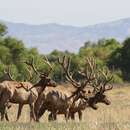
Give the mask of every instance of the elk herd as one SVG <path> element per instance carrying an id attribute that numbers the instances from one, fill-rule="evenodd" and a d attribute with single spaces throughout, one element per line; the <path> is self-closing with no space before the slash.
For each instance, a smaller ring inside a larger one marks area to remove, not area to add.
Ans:
<path id="1" fill-rule="evenodd" d="M 84 110 L 88 107 L 89 107 L 95 110 L 98 109 L 97 103 L 103 103 L 107 105 L 111 103 L 105 94 L 105 92 L 112 89 L 113 87 L 111 83 L 112 79 L 113 81 L 113 76 L 111 75 L 109 71 L 103 69 L 103 70 L 98 69 L 96 62 L 94 58 L 86 58 L 85 62 L 84 67 L 79 70 L 77 70 L 78 75 L 81 77 L 79 81 L 70 68 L 71 64 L 71 60 L 70 57 L 65 56 L 57 58 L 57 62 L 60 66 L 64 73 L 64 76 L 69 83 L 68 87 L 66 84 L 63 88 L 63 86 L 59 85 L 49 77 L 49 75 L 53 70 L 53 68 L 51 64 L 47 58 L 45 58 L 44 63 L 46 63 L 48 67 L 49 67 L 48 72 L 44 73 L 39 71 L 35 66 L 33 60 L 31 62 L 29 61 L 24 61 L 25 64 L 33 70 L 35 74 L 39 76 L 39 81 L 36 82 L 38 83 L 32 84 L 31 82 L 27 81 L 17 81 L 12 78 L 10 72 L 10 68 L 9 70 L 4 72 L 9 76 L 7 77 L 11 78 L 8 80 L 4 80 L 4 81 L 0 83 L 0 104 L 1 122 L 5 118 L 8 122 L 9 120 L 8 115 L 8 111 L 11 107 L 12 104 L 17 104 L 19 105 L 18 109 L 17 118 L 16 120 L 18 121 L 22 111 L 23 106 L 25 105 L 29 105 L 30 109 L 30 121 L 34 120 L 38 122 L 45 112 L 47 111 L 49 112 L 48 119 L 49 121 L 53 121 L 57 119 L 58 114 L 63 114 L 65 118 L 66 122 L 69 119 L 75 120 L 75 114 L 78 113 L 79 120 L 82 120 L 82 114 Z M 71 88 L 70 86 L 71 83 Z"/>

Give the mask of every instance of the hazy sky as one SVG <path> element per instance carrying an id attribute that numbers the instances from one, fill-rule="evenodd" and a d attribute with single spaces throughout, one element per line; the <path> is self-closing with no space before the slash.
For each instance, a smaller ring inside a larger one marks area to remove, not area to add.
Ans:
<path id="1" fill-rule="evenodd" d="M 52 23 L 58 23 L 72 25 L 83 26 L 93 24 L 110 21 L 128 17 L 130 17 L 130 0 L 0 0 L 0 19 L 5 20 L 16 22 L 29 23 L 33 24 Z"/>

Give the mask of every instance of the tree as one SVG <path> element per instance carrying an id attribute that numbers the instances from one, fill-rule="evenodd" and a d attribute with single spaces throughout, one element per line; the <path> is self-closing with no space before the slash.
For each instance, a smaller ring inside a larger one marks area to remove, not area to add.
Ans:
<path id="1" fill-rule="evenodd" d="M 123 72 L 124 76 L 125 79 L 130 81 L 130 38 L 128 38 L 123 42 L 123 46 L 121 50 L 121 68 Z"/>
<path id="2" fill-rule="evenodd" d="M 0 36 L 4 36 L 7 32 L 6 33 L 7 28 L 4 24 L 0 23 Z"/>
<path id="3" fill-rule="evenodd" d="M 127 38 L 123 43 L 121 47 L 117 48 L 111 55 L 108 62 L 108 65 L 110 69 L 115 69 L 115 71 L 117 70 L 121 70 L 123 75 L 123 78 L 126 80 L 130 81 L 130 66 L 129 68 L 130 64 L 130 38 Z"/>

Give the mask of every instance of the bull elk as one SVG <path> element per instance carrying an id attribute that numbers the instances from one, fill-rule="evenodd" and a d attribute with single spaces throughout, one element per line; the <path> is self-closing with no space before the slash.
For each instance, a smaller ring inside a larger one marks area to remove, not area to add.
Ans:
<path id="1" fill-rule="evenodd" d="M 113 76 L 110 74 L 108 70 L 99 70 L 96 75 L 96 76 L 95 80 L 91 83 L 91 85 L 94 89 L 88 101 L 89 106 L 90 106 L 94 109 L 95 109 L 99 108 L 95 105 L 100 102 L 101 103 L 103 103 L 107 105 L 110 105 L 110 101 L 108 100 L 106 94 L 105 96 L 105 92 L 112 89 L 113 87 L 113 85 L 111 85 L 111 81 L 113 80 Z"/>
<path id="2" fill-rule="evenodd" d="M 113 77 L 109 72 L 108 70 L 101 70 L 103 71 L 96 69 L 95 77 L 96 77 L 95 79 L 91 81 L 89 85 L 93 88 L 93 89 L 92 93 L 90 90 L 84 95 L 81 97 L 85 100 L 81 100 L 80 98 L 79 104 L 70 109 L 70 113 L 71 119 L 75 119 L 75 113 L 78 112 L 79 118 L 81 121 L 82 117 L 82 111 L 86 109 L 84 108 L 90 107 L 95 110 L 99 109 L 98 108 L 96 104 L 99 103 L 103 103 L 107 105 L 110 105 L 111 102 L 110 102 L 105 94 L 105 92 L 112 89 L 113 87 L 110 83 L 113 79 Z"/>
<path id="3" fill-rule="evenodd" d="M 112 89 L 112 86 L 107 85 L 109 84 L 109 82 L 114 78 L 107 72 L 109 71 L 103 72 L 105 71 L 98 71 L 96 64 L 93 58 L 87 58 L 86 65 L 86 67 L 84 71 L 79 71 L 79 73 L 86 79 L 82 83 L 76 82 L 70 74 L 69 67 L 70 63 L 70 59 L 69 58 L 66 66 L 65 63 L 66 65 L 65 57 L 63 57 L 63 61 L 58 60 L 59 64 L 63 67 L 64 71 L 65 71 L 66 77 L 70 83 L 74 86 L 75 90 L 72 94 L 67 91 L 56 88 L 52 88 L 51 90 L 46 90 L 43 92 L 44 102 L 42 105 L 38 115 L 39 117 L 40 118 L 45 111 L 45 110 L 49 110 L 51 112 L 49 115 L 49 119 L 52 120 L 56 119 L 56 114 L 64 114 L 66 118 L 67 109 L 68 110 L 69 108 L 69 114 L 68 116 L 72 118 L 70 119 L 75 119 L 75 113 L 78 112 L 79 119 L 82 120 L 82 111 L 85 110 L 86 107 L 91 107 L 91 108 L 96 110 L 97 108 L 96 104 L 100 102 L 105 104 L 109 106 L 110 102 L 107 98 L 107 96 L 103 93 L 105 92 Z M 93 91 L 88 91 L 88 93 L 83 90 L 85 87 L 85 86 L 89 84 L 89 86 L 93 88 Z"/>
<path id="4" fill-rule="evenodd" d="M 32 59 L 32 62 L 25 62 L 27 65 L 32 67 L 34 71 L 40 78 L 40 80 L 34 85 L 30 84 L 32 83 L 26 82 L 8 81 L 4 81 L 0 84 L 0 88 L 4 88 L 3 94 L 2 94 L 0 102 L 0 107 L 3 107 L 4 110 L 2 115 L 4 115 L 5 111 L 5 109 L 4 109 L 7 103 L 9 102 L 17 104 L 19 104 L 18 112 L 17 116 L 17 120 L 18 120 L 21 114 L 22 109 L 24 104 L 29 104 L 30 108 L 30 120 L 35 120 L 34 105 L 39 95 L 43 92 L 46 87 L 46 86 L 50 86 L 55 87 L 56 85 L 56 83 L 48 77 L 48 76 L 52 69 L 46 73 L 39 72 L 34 65 Z M 48 64 L 48 61 L 44 61 L 44 62 Z M 50 65 L 49 67 L 51 68 Z"/>
<path id="5" fill-rule="evenodd" d="M 82 118 L 82 112 L 85 108 L 90 107 L 95 110 L 99 109 L 98 108 L 97 103 L 103 103 L 107 105 L 110 105 L 111 102 L 110 102 L 105 94 L 105 92 L 112 89 L 114 87 L 109 83 L 113 80 L 113 76 L 108 72 L 110 71 L 105 70 L 107 71 L 101 70 L 103 71 L 96 71 L 98 72 L 94 75 L 96 76 L 95 80 L 94 80 L 89 84 L 93 89 L 92 93 L 90 90 L 89 90 L 87 94 L 85 94 L 82 98 L 87 101 L 85 101 L 81 100 L 79 104 L 75 107 L 73 107 L 70 111 L 70 113 L 71 119 L 75 119 L 75 113 L 78 112 L 80 121 Z"/>
<path id="6" fill-rule="evenodd" d="M 79 71 L 80 75 L 84 76 L 84 80 L 80 81 L 78 81 L 75 79 L 74 79 L 72 74 L 70 71 L 70 58 L 68 58 L 64 56 L 62 60 L 59 57 L 58 62 L 60 64 L 63 69 L 64 70 L 67 81 L 69 81 L 72 85 L 74 90 L 72 93 L 68 91 L 68 92 L 62 90 L 56 89 L 58 88 L 53 88 L 49 90 L 45 90 L 43 93 L 42 98 L 43 96 L 43 103 L 39 111 L 38 117 L 38 121 L 39 119 L 43 114 L 46 110 L 49 110 L 51 113 L 49 117 L 54 120 L 56 119 L 56 115 L 59 114 L 64 114 L 66 119 L 67 121 L 72 111 L 73 109 L 74 111 L 74 106 L 76 106 L 76 103 L 80 105 L 81 101 L 84 104 L 86 104 L 85 100 L 82 98 L 86 91 L 84 90 L 87 85 L 91 83 L 95 78 L 95 73 L 96 65 L 94 59 L 90 58 L 87 59 L 87 65 L 84 71 L 85 72 L 80 72 Z M 80 110 L 79 113 L 79 118 L 81 118 L 80 114 Z M 82 108 L 82 107 L 83 106 L 79 107 Z"/>

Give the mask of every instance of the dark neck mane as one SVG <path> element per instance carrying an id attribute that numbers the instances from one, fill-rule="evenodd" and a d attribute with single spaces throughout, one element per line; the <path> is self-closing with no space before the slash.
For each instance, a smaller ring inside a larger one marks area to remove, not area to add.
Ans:
<path id="1" fill-rule="evenodd" d="M 34 87 L 36 87 L 38 91 L 39 94 L 43 92 L 45 90 L 46 86 L 45 81 L 41 80 L 39 82 L 34 85 Z"/>

